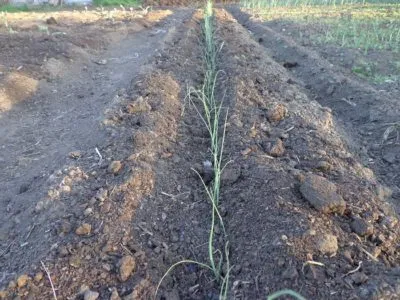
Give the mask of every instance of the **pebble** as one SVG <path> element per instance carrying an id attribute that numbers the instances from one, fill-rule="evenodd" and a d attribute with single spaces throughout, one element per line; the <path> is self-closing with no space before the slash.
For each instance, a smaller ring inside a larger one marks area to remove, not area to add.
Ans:
<path id="1" fill-rule="evenodd" d="M 285 148 L 282 140 L 281 139 L 277 139 L 271 146 L 268 151 L 268 153 L 272 156 L 276 157 L 280 157 L 284 155 L 285 151 Z"/>
<path id="2" fill-rule="evenodd" d="M 19 276 L 17 280 L 17 285 L 19 288 L 23 287 L 27 285 L 29 279 L 30 279 L 28 275 L 24 274 L 20 276 Z"/>
<path id="3" fill-rule="evenodd" d="M 121 162 L 122 161 L 114 161 L 109 165 L 108 169 L 109 173 L 111 173 L 115 175 L 116 175 L 121 171 L 123 166 Z"/>
<path id="4" fill-rule="evenodd" d="M 119 300 L 121 299 L 116 288 L 113 288 L 112 291 L 111 295 L 109 300 Z"/>
<path id="5" fill-rule="evenodd" d="M 352 259 L 352 254 L 349 250 L 345 250 L 343 253 L 343 255 L 347 261 L 351 264 L 355 263 L 354 262 L 353 257 Z"/>
<path id="6" fill-rule="evenodd" d="M 19 189 L 19 194 L 20 194 L 24 193 L 28 191 L 30 187 L 30 184 L 26 183 L 25 183 L 21 185 Z"/>
<path id="7" fill-rule="evenodd" d="M 37 284 L 38 283 L 43 279 L 44 275 L 42 272 L 39 272 L 35 275 L 34 280 Z"/>
<path id="8" fill-rule="evenodd" d="M 368 280 L 368 276 L 365 273 L 361 272 L 357 272 L 353 274 L 352 273 L 351 278 L 355 285 L 360 285 L 364 283 Z"/>
<path id="9" fill-rule="evenodd" d="M 336 185 L 332 183 L 323 177 L 315 175 L 308 175 L 303 183 L 300 187 L 300 191 L 304 198 L 316 209 L 324 213 L 336 213 L 343 214 L 346 206 L 346 204 L 342 197 L 336 193 L 337 189 Z"/>
<path id="10" fill-rule="evenodd" d="M 10 289 L 15 289 L 17 286 L 16 282 L 12 280 L 12 281 L 9 282 L 8 287 Z"/>
<path id="11" fill-rule="evenodd" d="M 86 290 L 84 294 L 84 300 L 95 300 L 99 297 L 99 293 L 94 291 L 88 290 Z"/>
<path id="12" fill-rule="evenodd" d="M 75 255 L 77 256 L 72 256 L 69 260 L 69 265 L 75 268 L 79 268 L 81 264 L 81 257 L 80 259 L 79 255 Z"/>
<path id="13" fill-rule="evenodd" d="M 105 65 L 109 62 L 105 59 L 102 59 L 95 62 L 95 63 L 99 65 Z"/>
<path id="14" fill-rule="evenodd" d="M 51 25 L 56 25 L 57 23 L 56 19 L 53 17 L 49 17 L 51 18 L 46 19 L 46 24 Z"/>
<path id="15" fill-rule="evenodd" d="M 66 246 L 62 246 L 57 249 L 59 256 L 64 257 L 69 255 L 69 252 Z"/>
<path id="16" fill-rule="evenodd" d="M 85 223 L 83 224 L 76 229 L 75 233 L 78 235 L 89 235 L 91 232 L 92 226 L 90 225 L 91 224 Z"/>
<path id="17" fill-rule="evenodd" d="M 357 217 L 355 217 L 351 223 L 350 226 L 353 232 L 362 237 L 367 236 L 369 236 L 373 234 L 373 226 L 366 221 L 361 218 Z"/>
<path id="18" fill-rule="evenodd" d="M 7 291 L 5 290 L 0 290 L 0 299 L 6 299 L 8 295 Z"/>
<path id="19" fill-rule="evenodd" d="M 97 193 L 96 192 L 95 199 L 96 199 L 101 202 L 105 201 L 108 195 L 108 191 L 106 189 L 100 188 Z"/>
<path id="20" fill-rule="evenodd" d="M 133 257 L 129 255 L 122 257 L 121 260 L 119 262 L 119 270 L 120 280 L 124 282 L 125 281 L 128 279 L 135 270 L 136 266 L 136 263 Z"/>
<path id="21" fill-rule="evenodd" d="M 331 170 L 331 165 L 326 161 L 318 161 L 316 165 L 316 169 L 320 170 L 324 172 L 326 172 L 330 170 Z"/>
<path id="22" fill-rule="evenodd" d="M 71 187 L 67 185 L 65 185 L 61 187 L 61 190 L 66 193 L 72 192 L 71 191 Z"/>
<path id="23" fill-rule="evenodd" d="M 324 234 L 323 236 L 319 237 L 319 239 L 317 243 L 318 250 L 323 254 L 326 255 L 330 255 L 335 254 L 338 250 L 338 242 L 336 236 L 329 234 Z"/>
<path id="24" fill-rule="evenodd" d="M 92 214 L 93 213 L 93 209 L 89 207 L 90 208 L 85 209 L 84 214 L 84 216 L 88 216 Z"/>
<path id="25" fill-rule="evenodd" d="M 68 154 L 69 158 L 74 159 L 79 159 L 81 156 L 81 152 L 79 151 L 73 151 Z"/>
<path id="26" fill-rule="evenodd" d="M 278 103 L 279 104 L 275 104 L 272 108 L 269 109 L 267 113 L 267 117 L 270 122 L 278 122 L 282 120 L 287 116 L 288 112 L 288 110 L 284 104 Z"/>

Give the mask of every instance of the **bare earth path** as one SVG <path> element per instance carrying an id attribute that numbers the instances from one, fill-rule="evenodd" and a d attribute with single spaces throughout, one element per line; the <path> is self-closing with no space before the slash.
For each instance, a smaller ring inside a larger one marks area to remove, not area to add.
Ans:
<path id="1" fill-rule="evenodd" d="M 68 152 L 79 151 L 83 153 L 91 153 L 98 159 L 94 148 L 103 146 L 107 132 L 102 128 L 101 123 L 104 118 L 104 111 L 118 103 L 118 94 L 130 87 L 131 80 L 141 72 L 145 72 L 145 65 L 174 33 L 174 27 L 190 14 L 187 10 L 178 10 L 154 26 L 135 33 L 121 36 L 118 42 L 110 45 L 108 50 L 96 57 L 91 58 L 93 62 L 87 65 L 75 64 L 72 69 L 64 73 L 62 78 L 49 82 L 41 82 L 38 92 L 29 99 L 12 107 L 9 111 L 0 113 L 0 219 L 8 221 L 0 223 L 0 272 L 0 285 L 7 283 L 8 278 L 36 261 L 48 251 L 51 239 L 43 239 L 38 243 L 26 243 L 28 235 L 44 235 L 52 224 L 38 222 L 33 229 L 35 209 L 38 201 L 46 195 L 50 183 L 49 177 L 69 161 Z M 106 65 L 95 63 L 103 59 L 107 60 Z M 45 220 L 48 214 L 40 217 Z"/>

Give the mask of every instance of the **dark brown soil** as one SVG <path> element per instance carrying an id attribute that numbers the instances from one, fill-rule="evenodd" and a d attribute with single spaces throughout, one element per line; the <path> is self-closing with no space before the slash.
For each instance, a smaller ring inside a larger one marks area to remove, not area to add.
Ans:
<path id="1" fill-rule="evenodd" d="M 290 37 L 282 34 L 266 23 L 252 22 L 249 15 L 243 14 L 236 10 L 239 21 L 247 27 L 254 34 L 254 38 L 261 43 L 269 54 L 278 62 L 283 65 L 287 62 L 296 62 L 297 66 L 289 69 L 292 76 L 290 80 L 301 85 L 310 98 L 317 100 L 320 104 L 331 108 L 333 113 L 337 118 L 349 145 L 359 157 L 363 165 L 370 167 L 382 181 L 393 189 L 393 197 L 395 202 L 400 203 L 400 179 L 397 175 L 400 171 L 400 161 L 398 155 L 400 150 L 396 134 L 391 135 L 389 140 L 384 141 L 384 133 L 390 124 L 398 122 L 400 113 L 398 104 L 399 100 L 395 85 L 386 91 L 370 84 L 364 80 L 360 80 L 339 65 L 331 64 L 335 61 L 334 56 L 329 56 L 329 61 L 313 48 L 303 46 Z"/>
<path id="2" fill-rule="evenodd" d="M 1 168 L 7 171 L 0 178 L 3 185 L 0 216 L 3 220 L 0 230 L 0 299 L 52 299 L 53 292 L 43 265 L 47 267 L 59 299 L 154 299 L 155 288 L 166 271 L 176 262 L 187 258 L 208 264 L 208 238 L 211 222 L 211 208 L 200 179 L 192 169 L 200 170 L 203 163 L 210 159 L 209 136 L 194 106 L 187 98 L 188 87 L 200 88 L 204 77 L 201 20 L 201 11 L 174 10 L 173 14 L 113 43 L 101 38 L 93 40 L 108 46 L 106 51 L 88 50 L 89 63 L 68 63 L 69 69 L 60 77 L 46 77 L 40 68 L 24 76 L 35 79 L 35 72 L 49 80 L 30 90 L 29 95 L 0 114 L 0 144 L 10 146 L 1 148 Z M 380 94 L 372 87 L 348 77 L 335 68 L 326 68 L 327 62 L 312 52 L 298 52 L 295 44 L 284 47 L 274 39 L 274 32 L 263 25 L 254 23 L 237 10 L 231 9 L 240 24 L 226 10 L 217 10 L 216 37 L 221 50 L 218 60 L 220 72 L 217 94 L 228 114 L 224 162 L 228 163 L 222 175 L 220 207 L 228 234 L 225 240 L 219 227 L 215 246 L 221 248 L 228 239 L 232 268 L 228 299 L 264 299 L 274 291 L 291 288 L 309 299 L 397 299 L 400 292 L 399 263 L 400 232 L 397 213 L 398 178 L 389 176 L 389 171 L 397 175 L 398 163 L 386 164 L 381 152 L 390 147 L 397 156 L 395 143 L 382 145 L 374 126 L 398 117 L 397 108 L 386 94 Z M 210 272 L 194 264 L 183 264 L 172 270 L 162 283 L 157 299 L 218 299 L 219 286 Z M 358 109 L 352 112 L 334 98 L 353 96 Z M 265 40 L 262 45 L 252 38 L 247 29 Z M 268 54 L 284 52 L 289 51 L 275 60 Z M 330 96 L 326 91 L 332 85 L 335 90 Z M 369 145 L 373 150 L 359 151 Z"/>

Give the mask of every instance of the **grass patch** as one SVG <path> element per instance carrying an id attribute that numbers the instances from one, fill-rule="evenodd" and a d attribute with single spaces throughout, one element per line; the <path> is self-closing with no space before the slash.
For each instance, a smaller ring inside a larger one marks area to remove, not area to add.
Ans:
<path id="1" fill-rule="evenodd" d="M 330 6 L 345 5 L 364 4 L 362 5 L 369 4 L 380 4 L 384 3 L 391 4 L 398 4 L 398 0 L 241 0 L 240 2 L 243 7 L 248 8 L 269 8 L 273 7 L 306 6 Z"/>
<path id="2" fill-rule="evenodd" d="M 141 5 L 142 5 L 142 0 L 94 0 L 93 3 L 96 6 L 118 6 L 122 5 L 128 7 L 137 7 Z"/>
<path id="3" fill-rule="evenodd" d="M 280 20 L 292 22 L 307 26 L 312 29 L 312 37 L 321 44 L 327 43 L 338 45 L 342 47 L 361 49 L 367 52 L 372 49 L 377 50 L 388 50 L 396 52 L 400 52 L 400 5 L 389 5 L 380 3 L 379 5 L 371 4 L 367 5 L 329 5 L 325 6 L 319 5 L 299 6 L 283 6 L 266 9 L 260 8 L 253 8 L 253 12 L 258 14 L 265 20 Z"/>
<path id="4" fill-rule="evenodd" d="M 392 83 L 400 80 L 400 69 L 396 67 L 400 52 L 400 1 L 382 0 L 306 0 L 273 0 L 269 1 L 243 0 L 242 5 L 255 15 L 266 21 L 276 21 L 293 29 L 291 33 L 293 37 L 315 45 L 329 45 L 349 49 L 355 49 L 366 63 L 354 62 L 350 68 L 352 72 L 358 76 L 376 84 L 387 83 Z M 390 56 L 391 61 L 375 60 L 377 53 L 382 53 L 382 57 Z"/>
<path id="5" fill-rule="evenodd" d="M 18 12 L 26 12 L 30 10 L 28 6 L 26 4 L 22 5 L 18 5 L 18 6 L 10 4 L 6 4 L 4 5 L 0 5 L 0 12 L 11 12 L 9 13 Z"/>
<path id="6" fill-rule="evenodd" d="M 388 83 L 396 82 L 396 81 L 400 80 L 400 72 L 399 70 L 395 71 L 392 71 L 393 75 L 386 75 L 382 74 L 379 70 L 379 66 L 377 62 L 361 62 L 359 63 L 358 63 L 352 67 L 352 72 L 357 75 L 357 76 L 377 84 Z"/>
<path id="7" fill-rule="evenodd" d="M 62 10 L 66 8 L 72 8 L 76 7 L 77 9 L 82 8 L 83 10 L 84 5 L 73 4 L 69 5 L 59 6 L 53 6 L 44 4 L 42 5 L 25 5 L 27 4 L 19 5 L 5 4 L 0 6 L 0 12 L 16 13 L 20 12 L 39 11 L 58 11 Z M 102 6 L 104 7 L 115 6 L 119 7 L 121 5 L 128 7 L 135 7 L 133 8 L 139 7 L 143 4 L 143 0 L 93 0 L 93 6 Z"/>

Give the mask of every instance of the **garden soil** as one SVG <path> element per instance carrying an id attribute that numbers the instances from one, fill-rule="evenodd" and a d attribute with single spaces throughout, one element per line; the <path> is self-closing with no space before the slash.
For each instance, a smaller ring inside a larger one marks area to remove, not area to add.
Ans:
<path id="1" fill-rule="evenodd" d="M 25 81 L 24 93 L 8 98 L 19 99 L 0 114 L 2 182 L 0 248 L 0 297 L 6 299 L 53 299 L 55 294 L 61 299 L 218 299 L 219 286 L 210 271 L 195 264 L 182 264 L 171 270 L 163 280 L 155 296 L 157 285 L 173 264 L 186 258 L 208 264 L 208 235 L 211 223 L 211 206 L 199 176 L 205 162 L 211 159 L 208 133 L 198 113 L 201 109 L 195 93 L 189 93 L 190 87 L 200 88 L 204 77 L 201 11 L 175 9 L 160 19 L 149 22 L 139 31 L 129 32 L 118 40 L 104 38 L 116 35 L 112 32 L 93 38 L 108 49 L 85 49 L 86 62 L 61 60 L 49 53 L 46 61 L 57 60 L 51 67 L 13 70 L 18 76 L 24 76 L 38 82 Z M 227 233 L 225 239 L 220 228 L 216 229 L 216 246 L 223 247 L 228 240 L 231 267 L 228 299 L 264 299 L 276 290 L 291 289 L 310 299 L 397 299 L 400 292 L 398 201 L 398 178 L 388 176 L 389 171 L 396 175 L 397 161 L 385 173 L 383 151 L 389 145 L 380 145 L 379 132 L 366 120 L 373 115 L 377 121 L 395 119 L 397 111 L 392 101 L 383 96 L 374 98 L 380 105 L 356 98 L 360 117 L 340 106 L 334 106 L 321 86 L 324 78 L 314 84 L 307 67 L 322 68 L 325 62 L 312 54 L 284 61 L 297 64 L 304 71 L 294 74 L 269 55 L 274 40 L 260 44 L 257 34 L 270 35 L 267 28 L 252 22 L 238 11 L 219 9 L 216 13 L 216 38 L 219 51 L 217 95 L 228 118 L 221 128 L 226 130 L 220 209 Z M 327 75 L 345 85 L 337 92 L 376 95 L 374 89 L 330 69 Z M 6 86 L 10 68 L 2 47 L 0 53 Z M 57 70 L 58 60 L 69 67 L 61 76 L 44 70 Z M 117 28 L 128 28 L 146 20 L 146 16 L 139 21 L 131 20 L 120 23 Z M 378 144 L 372 152 L 361 152 L 365 140 L 372 145 Z M 16 43 L 23 36 L 15 35 L 10 43 Z M 361 135 L 359 131 L 367 128 L 371 134 Z"/>

